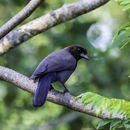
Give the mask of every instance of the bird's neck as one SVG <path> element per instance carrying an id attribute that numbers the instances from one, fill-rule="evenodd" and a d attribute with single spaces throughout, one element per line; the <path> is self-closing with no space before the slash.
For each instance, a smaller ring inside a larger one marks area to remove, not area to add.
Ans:
<path id="1" fill-rule="evenodd" d="M 68 49 L 70 48 L 65 48 L 76 60 L 77 61 L 81 59 L 81 57 L 80 57 L 74 52 L 70 50 Z"/>

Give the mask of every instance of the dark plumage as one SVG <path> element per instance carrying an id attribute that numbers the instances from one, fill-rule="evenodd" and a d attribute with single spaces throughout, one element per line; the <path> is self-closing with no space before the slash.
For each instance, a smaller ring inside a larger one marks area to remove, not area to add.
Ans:
<path id="1" fill-rule="evenodd" d="M 89 58 L 87 54 L 87 50 L 79 45 L 73 45 L 68 47 L 67 47 L 59 51 L 54 52 L 49 55 L 44 59 L 41 62 L 36 69 L 32 75 L 30 79 L 33 79 L 35 83 L 37 81 L 38 81 L 38 85 L 36 90 L 35 95 L 33 99 L 33 104 L 31 104 L 35 107 L 39 107 L 43 105 L 44 104 L 49 90 L 52 82 L 56 82 L 57 81 L 61 83 L 64 86 L 65 90 L 64 92 L 68 91 L 64 84 L 68 79 L 70 76 L 74 71 L 77 65 L 77 61 L 82 58 L 89 60 Z"/>

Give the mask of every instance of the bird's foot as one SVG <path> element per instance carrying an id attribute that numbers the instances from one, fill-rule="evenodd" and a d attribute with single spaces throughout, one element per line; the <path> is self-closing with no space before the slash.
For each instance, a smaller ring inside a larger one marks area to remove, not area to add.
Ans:
<path id="1" fill-rule="evenodd" d="M 49 91 L 50 89 L 50 91 L 54 89 L 52 85 L 51 84 Z"/>
<path id="2" fill-rule="evenodd" d="M 68 93 L 69 93 L 69 91 L 66 87 L 65 90 L 64 89 L 63 94 Z"/>

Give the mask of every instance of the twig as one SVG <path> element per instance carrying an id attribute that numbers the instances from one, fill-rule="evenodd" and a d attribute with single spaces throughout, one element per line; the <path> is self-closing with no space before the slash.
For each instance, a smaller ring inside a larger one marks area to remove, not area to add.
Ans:
<path id="1" fill-rule="evenodd" d="M 42 1 L 43 0 L 30 0 L 30 1 L 17 15 L 12 18 L 0 28 L 0 39 L 6 35 L 8 33 L 14 28 L 18 25 L 28 17 L 32 14 L 32 13 L 38 6 Z"/>

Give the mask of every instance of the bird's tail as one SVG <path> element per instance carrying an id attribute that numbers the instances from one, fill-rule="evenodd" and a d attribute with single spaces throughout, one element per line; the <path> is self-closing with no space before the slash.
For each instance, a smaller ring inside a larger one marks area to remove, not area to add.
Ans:
<path id="1" fill-rule="evenodd" d="M 52 75 L 48 74 L 46 75 L 45 75 L 39 79 L 38 85 L 34 96 L 32 106 L 34 107 L 38 107 L 42 106 L 45 102 L 47 97 L 48 92 L 50 88 L 52 80 Z"/>

